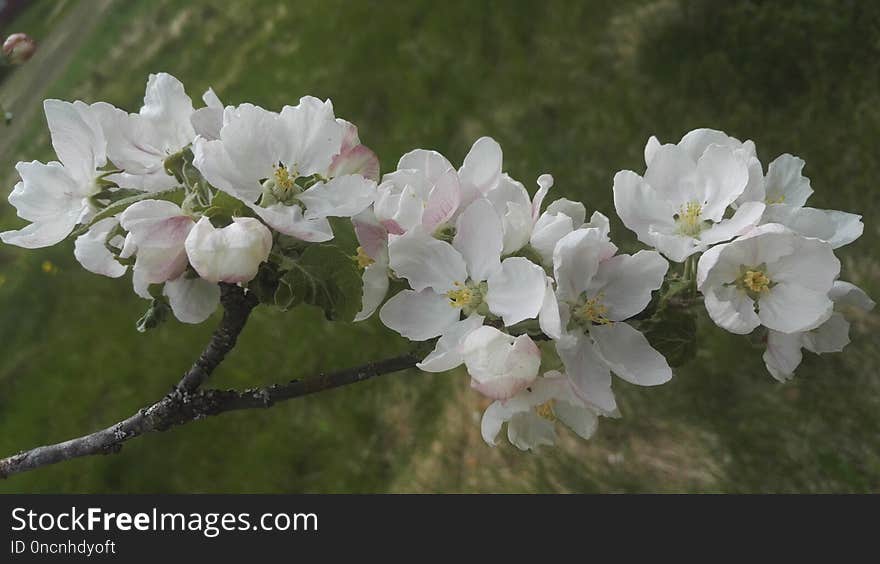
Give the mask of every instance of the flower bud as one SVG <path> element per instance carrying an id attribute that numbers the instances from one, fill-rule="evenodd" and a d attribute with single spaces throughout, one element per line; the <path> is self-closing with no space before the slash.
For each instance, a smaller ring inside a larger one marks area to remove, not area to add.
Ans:
<path id="1" fill-rule="evenodd" d="M 471 387 L 491 399 L 506 400 L 514 396 L 536 379 L 541 364 L 541 352 L 528 335 L 512 336 L 489 326 L 482 326 L 474 331 L 465 339 L 462 349 L 462 355 L 468 371 L 472 379 Z"/>
<path id="2" fill-rule="evenodd" d="M 207 217 L 203 217 L 192 229 L 186 239 L 185 246 L 190 263 L 202 278 L 211 282 L 243 283 L 252 280 L 256 275 L 260 264 L 267 260 L 272 246 L 272 235 L 268 228 L 255 218 L 233 218 L 233 223 L 220 229 L 215 228 Z"/>
<path id="3" fill-rule="evenodd" d="M 2 47 L 2 52 L 10 64 L 16 65 L 21 64 L 29 60 L 36 51 L 37 45 L 35 41 L 25 33 L 14 33 L 5 40 Z"/>

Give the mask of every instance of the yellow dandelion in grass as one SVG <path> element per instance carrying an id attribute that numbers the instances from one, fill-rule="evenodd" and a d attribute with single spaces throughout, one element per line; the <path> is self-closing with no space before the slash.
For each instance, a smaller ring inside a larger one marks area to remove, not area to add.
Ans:
<path id="1" fill-rule="evenodd" d="M 57 274 L 58 270 L 58 267 L 48 260 L 44 260 L 41 266 L 42 271 L 46 274 L 53 275 Z"/>

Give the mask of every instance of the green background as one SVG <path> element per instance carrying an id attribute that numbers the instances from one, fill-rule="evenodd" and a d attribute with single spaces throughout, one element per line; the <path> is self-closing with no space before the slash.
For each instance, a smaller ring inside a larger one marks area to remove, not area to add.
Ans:
<path id="1" fill-rule="evenodd" d="M 275 110 L 307 93 L 333 99 L 337 114 L 359 124 L 362 140 L 380 155 L 384 172 L 393 169 L 400 154 L 415 147 L 438 149 L 457 164 L 480 135 L 493 135 L 505 150 L 505 169 L 528 186 L 544 171 L 555 175 L 554 197 L 571 197 L 612 216 L 611 178 L 618 169 L 643 170 L 642 147 L 650 134 L 672 142 L 692 128 L 710 126 L 756 142 L 764 165 L 784 151 L 802 156 L 815 191 L 810 204 L 860 213 L 867 219 L 864 237 L 839 252 L 847 278 L 880 297 L 880 260 L 877 221 L 880 198 L 880 3 L 807 0 L 801 2 L 553 1 L 382 2 L 317 0 L 292 2 L 50 1 L 35 1 L 1 32 L 28 31 L 42 43 L 39 55 L 0 82 L 0 100 L 17 114 L 13 126 L 0 129 L 0 177 L 6 194 L 15 182 L 15 161 L 52 158 L 40 104 L 45 97 L 109 102 L 136 111 L 149 72 L 168 71 L 183 80 L 194 100 L 212 85 L 226 104 L 250 101 Z M 794 382 L 779 385 L 764 371 L 760 349 L 703 321 L 699 329 L 700 354 L 667 385 L 651 389 L 615 382 L 624 419 L 603 421 L 596 436 L 587 443 L 562 430 L 559 448 L 529 455 L 506 444 L 492 450 L 479 437 L 479 415 L 486 402 L 470 390 L 463 371 L 434 375 L 411 371 L 280 405 L 270 410 L 229 414 L 129 442 L 119 455 L 76 460 L 0 482 L 2 492 L 376 492 L 395 491 L 602 492 L 612 491 L 839 492 L 880 490 L 880 318 L 876 312 L 855 319 L 848 351 L 820 357 L 807 354 Z M 69 243 L 33 252 L 0 245 L 0 455 L 94 431 L 130 414 L 166 393 L 204 345 L 218 316 L 197 328 L 172 322 L 144 336 L 133 329 L 147 303 L 133 295 L 128 278 L 109 280 L 80 269 Z M 407 345 L 377 323 L 330 325 L 309 309 L 283 313 L 260 309 L 212 384 L 238 388 L 286 380 L 395 354 Z M 615 219 L 612 234 L 624 249 L 635 248 L 633 236 Z M 22 226 L 9 205 L 2 205 L 0 228 Z"/>

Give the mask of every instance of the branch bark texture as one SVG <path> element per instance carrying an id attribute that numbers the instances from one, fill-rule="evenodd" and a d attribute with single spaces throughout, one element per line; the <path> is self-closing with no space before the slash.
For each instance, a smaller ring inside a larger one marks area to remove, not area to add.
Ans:
<path id="1" fill-rule="evenodd" d="M 407 354 L 336 372 L 324 373 L 305 379 L 264 387 L 242 390 L 199 389 L 233 348 L 251 313 L 258 303 L 255 296 L 234 285 L 222 284 L 221 289 L 221 302 L 224 308 L 224 315 L 208 344 L 197 360 L 168 395 L 125 419 L 99 431 L 59 443 L 34 448 L 0 460 L 0 478 L 80 457 L 119 452 L 125 442 L 147 433 L 164 430 L 230 411 L 268 408 L 279 402 L 359 382 L 378 376 L 414 367 L 418 360 L 413 354 Z"/>

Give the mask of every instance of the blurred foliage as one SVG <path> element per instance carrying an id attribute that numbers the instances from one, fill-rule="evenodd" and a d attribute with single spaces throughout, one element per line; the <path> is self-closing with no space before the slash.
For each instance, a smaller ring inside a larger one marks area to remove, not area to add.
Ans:
<path id="1" fill-rule="evenodd" d="M 415 147 L 436 148 L 458 163 L 476 137 L 492 134 L 504 147 L 506 170 L 532 188 L 539 173 L 555 174 L 554 196 L 576 198 L 612 217 L 611 178 L 618 169 L 643 170 L 642 146 L 650 133 L 672 142 L 694 127 L 710 126 L 756 141 L 764 165 L 784 151 L 804 157 L 815 191 L 811 204 L 862 213 L 868 220 L 863 239 L 841 251 L 847 278 L 880 297 L 878 132 L 880 127 L 880 3 L 851 1 L 735 2 L 657 0 L 392 2 L 327 0 L 222 2 L 166 0 L 64 2 L 59 14 L 46 25 L 57 6 L 42 0 L 9 25 L 41 39 L 41 53 L 0 85 L 0 101 L 15 97 L 17 121 L 0 139 L 0 178 L 11 189 L 16 160 L 52 157 L 39 106 L 44 97 L 106 101 L 132 109 L 138 108 L 148 72 L 168 71 L 182 79 L 195 100 L 210 85 L 227 104 L 246 100 L 276 109 L 306 93 L 333 99 L 337 114 L 359 125 L 362 141 L 377 151 L 387 172 L 402 153 Z M 0 484 L 0 491 L 231 491 L 722 491 L 880 491 L 880 318 L 876 312 L 856 319 L 846 354 L 806 357 L 794 382 L 779 385 L 764 371 L 760 349 L 699 319 L 697 357 L 659 388 L 639 388 L 615 380 L 623 420 L 604 420 L 596 437 L 585 443 L 561 430 L 559 448 L 536 457 L 505 445 L 491 450 L 479 437 L 480 400 L 461 371 L 445 374 L 402 373 L 257 412 L 230 414 L 134 441 L 119 456 L 92 458 L 43 469 Z M 75 263 L 71 244 L 31 252 L 0 246 L 0 452 L 5 453 L 91 431 L 120 419 L 166 392 L 192 361 L 212 328 L 170 322 L 144 336 L 133 329 L 147 303 L 133 295 L 127 279 L 111 280 L 86 273 Z M 315 307 L 282 313 L 262 307 L 212 384 L 239 387 L 290 379 L 398 353 L 407 345 L 377 323 L 329 324 Z M 637 249 L 633 236 L 615 218 L 612 233 L 623 250 Z M 2 228 L 21 225 L 10 206 L 1 207 Z"/>

